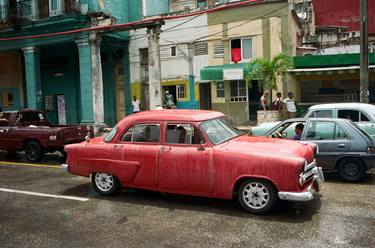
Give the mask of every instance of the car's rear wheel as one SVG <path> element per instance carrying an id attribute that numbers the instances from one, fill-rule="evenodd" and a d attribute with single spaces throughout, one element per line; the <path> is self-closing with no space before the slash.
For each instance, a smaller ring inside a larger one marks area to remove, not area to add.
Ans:
<path id="1" fill-rule="evenodd" d="M 366 175 L 366 169 L 363 163 L 363 162 L 358 159 L 354 158 L 347 158 L 342 160 L 341 160 L 338 165 L 338 169 L 339 173 L 343 180 L 351 182 L 355 182 L 363 179 Z"/>
<path id="2" fill-rule="evenodd" d="M 114 176 L 110 174 L 104 173 L 93 173 L 92 176 L 92 183 L 95 189 L 99 194 L 104 195 L 113 195 L 117 193 L 120 190 L 121 186 L 119 180 Z"/>
<path id="3" fill-rule="evenodd" d="M 32 162 L 36 162 L 41 160 L 44 155 L 44 150 L 38 142 L 34 141 L 28 141 L 25 146 L 25 151 L 27 159 Z"/>
<path id="4" fill-rule="evenodd" d="M 275 187 L 270 183 L 263 180 L 249 179 L 242 182 L 238 190 L 238 199 L 242 207 L 247 211 L 254 214 L 264 214 L 270 211 L 274 206 L 277 200 Z"/>

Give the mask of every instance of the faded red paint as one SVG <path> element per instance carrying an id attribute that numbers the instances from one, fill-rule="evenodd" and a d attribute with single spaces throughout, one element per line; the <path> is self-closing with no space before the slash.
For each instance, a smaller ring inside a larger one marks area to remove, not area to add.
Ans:
<path id="1" fill-rule="evenodd" d="M 348 31 L 359 31 L 359 12 L 360 14 L 359 5 L 360 0 L 313 0 L 313 5 L 315 16 L 315 22 L 317 26 L 325 26 L 329 25 L 334 26 L 346 26 L 349 28 Z M 368 0 L 368 15 L 369 21 L 368 23 L 369 33 L 375 33 L 375 0 Z"/>
<path id="2" fill-rule="evenodd" d="M 233 189 L 238 181 L 244 178 L 255 178 L 264 179 L 272 182 L 278 191 L 301 192 L 308 187 L 310 183 L 300 188 L 298 181 L 304 160 L 311 162 L 314 158 L 314 146 L 294 141 L 261 137 L 240 136 L 216 146 L 210 143 L 203 133 L 207 143 L 202 145 L 166 144 L 164 136 L 167 123 L 189 123 L 197 127 L 201 121 L 224 116 L 220 113 L 211 111 L 164 110 L 143 112 L 129 116 L 119 122 L 117 126 L 118 132 L 112 141 L 107 143 L 99 139 L 67 146 L 69 172 L 75 174 L 88 177 L 92 172 L 102 172 L 112 174 L 118 177 L 123 187 L 141 188 L 158 191 L 228 199 L 232 198 Z M 145 144 L 120 141 L 120 137 L 132 126 L 140 123 L 156 123 L 160 125 L 161 131 L 161 138 L 159 142 Z"/>

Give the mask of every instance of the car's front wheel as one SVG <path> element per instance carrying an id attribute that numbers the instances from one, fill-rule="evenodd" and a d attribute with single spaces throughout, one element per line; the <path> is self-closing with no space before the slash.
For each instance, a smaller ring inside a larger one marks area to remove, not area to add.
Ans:
<path id="1" fill-rule="evenodd" d="M 117 193 L 121 188 L 121 186 L 119 180 L 114 176 L 110 174 L 104 173 L 93 173 L 92 176 L 92 183 L 94 187 L 94 188 L 99 194 L 104 195 L 113 195 Z"/>
<path id="2" fill-rule="evenodd" d="M 338 169 L 339 173 L 343 180 L 350 182 L 354 182 L 358 181 L 362 179 L 366 176 L 366 169 L 362 161 L 359 160 L 355 158 L 348 158 L 341 160 L 339 164 L 338 165 Z"/>
<path id="3" fill-rule="evenodd" d="M 272 209 L 275 204 L 277 200 L 275 187 L 270 183 L 263 180 L 249 179 L 242 182 L 238 190 L 238 198 L 241 205 L 245 210 L 251 213 L 256 214 L 264 214 L 268 212 Z"/>
<path id="4" fill-rule="evenodd" d="M 32 162 L 36 162 L 40 161 L 43 157 L 44 156 L 44 152 L 43 148 L 38 142 L 34 141 L 30 141 L 26 143 L 25 148 L 25 153 L 28 160 Z"/>

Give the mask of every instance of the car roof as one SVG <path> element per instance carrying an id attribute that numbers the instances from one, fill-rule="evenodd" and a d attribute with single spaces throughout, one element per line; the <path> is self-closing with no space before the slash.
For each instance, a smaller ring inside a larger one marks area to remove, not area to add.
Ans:
<path id="1" fill-rule="evenodd" d="M 351 122 L 350 120 L 341 118 L 295 118 L 291 119 L 288 119 L 282 122 L 300 122 L 305 121 L 303 122 L 308 121 L 334 121 L 347 122 Z"/>
<path id="2" fill-rule="evenodd" d="M 334 109 L 338 108 L 343 109 L 354 109 L 363 110 L 370 113 L 375 113 L 375 105 L 364 103 L 353 102 L 351 103 L 347 102 L 349 103 L 336 103 L 320 104 L 314 105 L 309 108 L 309 110 L 326 109 Z"/>
<path id="3" fill-rule="evenodd" d="M 199 110 L 193 110 L 171 109 L 164 109 L 162 110 L 143 111 L 135 114 L 130 115 L 122 120 L 127 122 L 129 121 L 133 122 L 134 121 L 188 121 L 198 122 L 207 120 L 224 116 L 224 114 L 220 112 L 213 111 Z"/>

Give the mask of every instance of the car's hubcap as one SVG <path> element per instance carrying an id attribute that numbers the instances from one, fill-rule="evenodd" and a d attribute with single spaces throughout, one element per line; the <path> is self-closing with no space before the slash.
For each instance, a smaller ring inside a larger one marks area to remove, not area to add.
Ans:
<path id="1" fill-rule="evenodd" d="M 254 209 L 260 209 L 266 206 L 269 200 L 269 193 L 267 189 L 263 184 L 259 183 L 250 183 L 245 186 L 245 187 L 243 191 L 243 198 L 245 203 L 250 207 Z"/>
<path id="2" fill-rule="evenodd" d="M 30 144 L 28 144 L 26 149 L 28 154 L 30 158 L 34 158 L 35 157 L 37 153 L 36 151 L 36 147 L 34 145 Z"/>
<path id="3" fill-rule="evenodd" d="M 114 185 L 114 179 L 112 175 L 104 173 L 98 173 L 96 174 L 95 175 L 95 181 L 96 185 L 100 190 L 105 192 L 111 190 Z"/>
<path id="4" fill-rule="evenodd" d="M 359 170 L 357 165 L 353 163 L 350 163 L 346 165 L 345 168 L 345 172 L 350 176 L 354 176 L 358 174 Z"/>

